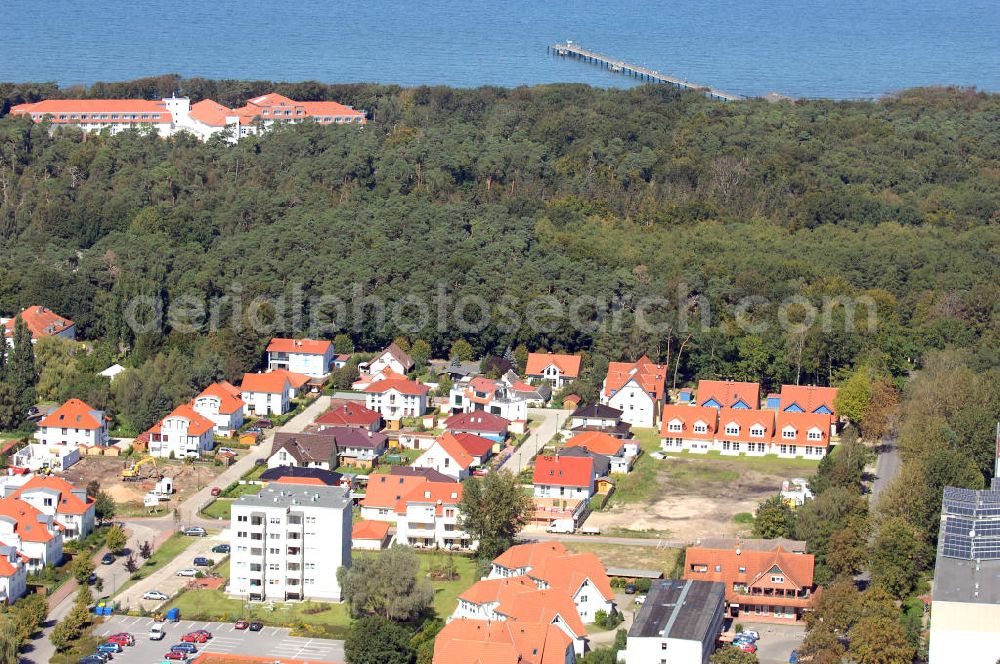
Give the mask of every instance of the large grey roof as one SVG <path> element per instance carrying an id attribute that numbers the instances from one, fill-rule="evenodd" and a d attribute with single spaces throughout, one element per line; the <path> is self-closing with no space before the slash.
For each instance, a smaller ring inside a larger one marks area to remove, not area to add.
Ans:
<path id="1" fill-rule="evenodd" d="M 974 560 L 945 557 L 939 552 L 936 562 L 932 598 L 933 602 L 942 601 L 990 604 L 1000 604 L 1000 560 L 985 560 L 978 563 Z"/>
<path id="2" fill-rule="evenodd" d="M 242 505 L 275 507 L 273 506 L 290 507 L 312 506 L 334 508 L 349 508 L 351 503 L 348 490 L 341 487 L 335 487 L 274 482 L 270 484 L 255 495 L 244 495 L 238 499 L 237 504 Z"/>
<path id="3" fill-rule="evenodd" d="M 721 582 L 667 579 L 654 581 L 628 635 L 632 637 L 657 637 L 690 640 L 703 642 L 715 623 L 723 603 L 725 587 Z"/>

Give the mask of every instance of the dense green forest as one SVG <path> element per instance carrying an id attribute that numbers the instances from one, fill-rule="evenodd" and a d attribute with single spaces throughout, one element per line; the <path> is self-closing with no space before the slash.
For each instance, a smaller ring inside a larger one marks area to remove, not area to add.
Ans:
<path id="1" fill-rule="evenodd" d="M 1000 365 L 997 286 L 1000 238 L 1000 97 L 963 89 L 914 89 L 877 102 L 721 103 L 655 86 L 613 91 L 574 85 L 469 89 L 193 80 L 165 77 L 65 90 L 50 84 L 0 84 L 0 109 L 46 97 L 156 97 L 176 92 L 235 105 L 271 89 L 299 99 L 335 99 L 369 111 L 365 128 L 298 125 L 231 145 L 179 136 L 167 140 L 137 133 L 85 137 L 7 116 L 0 119 L 0 312 L 40 303 L 77 321 L 80 337 L 99 340 L 99 361 L 158 362 L 157 375 L 179 376 L 163 403 L 214 377 L 233 377 L 258 364 L 267 336 L 308 332 L 306 321 L 331 315 L 312 299 L 319 295 L 429 301 L 441 288 L 451 297 L 478 296 L 493 305 L 494 322 L 475 334 L 434 320 L 418 330 L 379 325 L 376 315 L 343 331 L 332 324 L 321 333 L 349 332 L 357 348 L 376 349 L 399 335 L 427 341 L 438 356 L 463 336 L 479 354 L 519 347 L 587 352 L 587 363 L 599 377 L 605 362 L 647 353 L 677 369 L 677 385 L 708 376 L 760 380 L 769 391 L 784 382 L 837 384 L 862 367 L 899 385 L 928 350 L 961 346 L 973 371 Z M 170 307 L 185 297 L 233 297 L 234 285 L 245 302 L 258 295 L 292 298 L 301 285 L 301 316 L 275 316 L 271 330 L 249 325 L 231 299 L 217 311 L 224 324 L 220 330 L 134 332 L 124 321 L 130 300 L 139 294 Z M 543 327 L 504 325 L 502 310 L 520 317 L 542 296 L 570 305 L 585 295 L 606 304 L 612 314 L 590 328 L 553 314 Z M 849 328 L 843 308 L 832 307 L 833 324 L 778 325 L 783 315 L 799 323 L 804 305 L 838 297 L 863 299 L 856 316 L 865 321 L 870 304 L 877 305 L 876 325 Z M 649 319 L 662 324 L 655 332 L 639 324 L 644 297 L 665 298 Z M 739 302 L 754 301 L 742 318 L 762 325 L 751 330 L 735 324 Z M 777 306 L 788 297 L 798 298 L 799 310 Z"/>

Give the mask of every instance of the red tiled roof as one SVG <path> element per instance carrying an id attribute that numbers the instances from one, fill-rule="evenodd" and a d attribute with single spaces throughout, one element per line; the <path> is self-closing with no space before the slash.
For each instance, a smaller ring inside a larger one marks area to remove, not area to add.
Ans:
<path id="1" fill-rule="evenodd" d="M 468 469 L 474 460 L 474 458 L 456 438 L 451 432 L 446 432 L 436 439 L 437 444 L 453 459 L 458 467 L 462 469 Z"/>
<path id="2" fill-rule="evenodd" d="M 434 482 L 420 476 L 420 482 L 412 486 L 409 492 L 396 502 L 395 508 L 396 514 L 404 514 L 409 503 L 423 504 L 430 503 L 436 506 L 435 512 L 437 516 L 442 516 L 444 505 L 453 506 L 458 504 L 461 499 L 463 491 L 462 485 L 454 482 Z"/>
<path id="3" fill-rule="evenodd" d="M 424 477 L 414 476 L 374 474 L 369 477 L 365 496 L 361 500 L 361 506 L 372 508 L 386 508 L 395 509 L 398 501 L 409 494 L 413 487 L 426 481 Z"/>
<path id="4" fill-rule="evenodd" d="M 390 528 L 390 522 L 380 521 L 362 520 L 355 523 L 352 528 L 352 539 L 357 540 L 376 540 L 380 541 L 384 540 L 388 533 Z"/>
<path id="5" fill-rule="evenodd" d="M 481 411 L 469 413 L 461 413 L 448 417 L 444 422 L 445 430 L 478 431 L 489 433 L 501 433 L 507 430 L 510 421 L 497 415 Z"/>
<path id="6" fill-rule="evenodd" d="M 218 103 L 210 99 L 205 99 L 191 105 L 189 114 L 191 118 L 209 126 L 222 127 L 226 125 L 226 117 L 232 117 L 236 115 L 235 111 Z"/>
<path id="7" fill-rule="evenodd" d="M 803 413 L 779 411 L 776 416 L 776 422 L 774 432 L 774 442 L 782 444 L 812 446 L 828 446 L 830 442 L 830 430 L 833 416 L 828 414 L 804 412 Z M 819 429 L 820 439 L 809 439 L 808 434 L 813 429 Z M 792 438 L 785 438 L 785 428 L 796 435 Z"/>
<path id="8" fill-rule="evenodd" d="M 742 400 L 750 409 L 758 409 L 760 405 L 760 388 L 758 383 L 727 381 L 702 380 L 698 382 L 697 397 L 697 405 L 703 405 L 710 400 L 714 400 L 724 407 L 730 407 Z"/>
<path id="9" fill-rule="evenodd" d="M 481 580 L 459 595 L 459 599 L 478 605 L 498 603 L 497 612 L 517 621 L 547 623 L 551 622 L 558 616 L 577 637 L 584 637 L 587 633 L 572 597 L 562 589 L 539 590 L 535 582 L 525 575 L 512 577 Z"/>
<path id="10" fill-rule="evenodd" d="M 720 549 L 693 546 L 686 549 L 683 579 L 688 579 L 724 582 L 728 601 L 733 601 L 738 595 L 733 589 L 733 583 L 751 585 L 758 584 L 773 588 L 796 589 L 813 587 L 814 558 L 813 554 L 791 553 L 778 546 L 771 550 L 757 550 L 739 547 Z M 776 566 L 780 569 L 784 582 L 771 582 L 769 571 Z M 705 566 L 706 572 L 694 572 L 692 566 Z M 715 571 L 718 565 L 721 571 Z"/>
<path id="11" fill-rule="evenodd" d="M 394 389 L 402 394 L 413 395 L 425 395 L 429 392 L 430 388 L 422 383 L 403 378 L 392 377 L 377 381 L 368 385 L 364 390 L 367 393 L 383 393 L 388 391 Z"/>
<path id="12" fill-rule="evenodd" d="M 835 387 L 807 386 L 782 385 L 780 395 L 780 404 L 779 408 L 783 411 L 794 404 L 806 412 L 811 413 L 824 406 L 836 416 L 836 409 L 834 403 L 839 389 Z"/>
<path id="13" fill-rule="evenodd" d="M 477 457 L 481 457 L 489 453 L 492 449 L 495 442 L 489 439 L 474 434 L 462 432 L 464 433 L 452 434 L 449 433 L 444 435 L 452 435 L 457 442 L 471 455 Z"/>
<path id="14" fill-rule="evenodd" d="M 273 338 L 267 347 L 267 352 L 279 352 L 318 355 L 323 355 L 331 348 L 331 342 L 327 340 L 295 339 L 284 338 Z"/>
<path id="15" fill-rule="evenodd" d="M 32 338 L 50 336 L 69 328 L 75 325 L 73 321 L 58 315 L 44 307 L 35 305 L 27 308 L 19 314 L 31 333 Z M 16 316 L 4 323 L 6 337 L 12 337 L 16 321 Z"/>
<path id="16" fill-rule="evenodd" d="M 540 455 L 536 457 L 533 475 L 533 484 L 538 485 L 549 485 L 575 487 L 589 487 L 593 480 L 593 461 L 592 457 L 546 456 Z"/>
<path id="17" fill-rule="evenodd" d="M 669 404 L 663 408 L 661 419 L 661 433 L 662 437 L 685 438 L 696 440 L 714 440 L 717 426 L 718 410 L 713 407 L 706 407 Z M 669 424 L 679 420 L 681 424 L 681 432 L 669 432 Z M 697 422 L 703 422 L 707 427 L 704 433 L 695 432 L 694 427 Z"/>
<path id="18" fill-rule="evenodd" d="M 607 376 L 604 388 L 604 396 L 609 397 L 628 383 L 633 380 L 648 394 L 658 400 L 663 398 L 666 390 L 667 365 L 663 364 L 654 364 L 645 354 L 636 363 L 616 362 L 609 363 Z"/>
<path id="19" fill-rule="evenodd" d="M 597 454 L 609 456 L 617 456 L 623 451 L 624 445 L 623 441 L 603 432 L 593 431 L 586 431 L 575 436 L 565 443 L 565 447 L 569 448 L 574 447 L 584 448 L 590 452 Z"/>
<path id="20" fill-rule="evenodd" d="M 541 376 L 545 368 L 551 365 L 556 365 L 564 377 L 575 378 L 579 376 L 582 358 L 578 355 L 560 354 L 556 354 L 551 353 L 529 353 L 525 370 L 525 374 L 529 376 Z"/>
<path id="21" fill-rule="evenodd" d="M 206 396 L 210 396 L 218 398 L 220 402 L 220 413 L 229 414 L 236 412 L 242 409 L 245 405 L 241 398 L 238 391 L 234 394 L 233 392 L 236 388 L 227 382 L 221 383 L 213 383 L 203 390 L 195 399 Z"/>
<path id="22" fill-rule="evenodd" d="M 11 497 L 0 499 L 0 517 L 6 517 L 15 521 L 15 531 L 23 541 L 34 542 L 48 542 L 54 537 L 42 522 L 37 519 L 44 514 L 25 501 Z"/>
<path id="23" fill-rule="evenodd" d="M 50 99 L 33 103 L 14 106 L 11 110 L 11 115 L 31 114 L 52 115 L 51 122 L 62 124 L 92 120 L 103 123 L 151 122 L 156 123 L 170 123 L 174 120 L 163 102 L 138 99 Z M 108 114 L 108 117 L 101 119 L 90 118 L 64 119 L 58 117 L 63 114 L 68 115 L 75 114 L 79 115 Z M 145 119 L 130 117 L 141 114 L 154 115 Z M 119 115 L 119 118 L 110 118 L 111 114 Z"/>
<path id="24" fill-rule="evenodd" d="M 551 542 L 540 542 L 516 545 L 512 546 L 493 560 L 492 563 L 511 570 L 520 569 L 539 564 L 542 559 L 552 556 L 560 556 L 567 555 L 567 550 L 561 542 L 553 541 Z"/>
<path id="25" fill-rule="evenodd" d="M 57 514 L 70 514 L 77 515 L 86 513 L 96 502 L 92 499 L 82 499 L 72 492 L 77 488 L 60 477 L 50 476 L 45 477 L 36 475 L 17 490 L 9 497 L 17 498 L 27 491 L 34 489 L 47 489 L 59 492 L 58 504 L 56 510 Z"/>
<path id="26" fill-rule="evenodd" d="M 281 393 L 286 391 L 290 384 L 289 378 L 285 372 L 270 372 L 266 373 L 246 373 L 243 378 L 240 389 L 244 392 L 265 393 Z"/>
<path id="27" fill-rule="evenodd" d="M 569 636 L 556 625 L 515 621 L 492 622 L 466 619 L 455 619 L 444 626 L 435 639 L 433 664 L 564 664 L 572 642 Z"/>
<path id="28" fill-rule="evenodd" d="M 188 436 L 200 436 L 214 428 L 214 424 L 211 420 L 196 412 L 190 403 L 179 406 L 149 429 L 147 433 L 162 433 L 162 425 L 165 420 L 171 418 L 182 418 L 188 421 Z"/>
<path id="29" fill-rule="evenodd" d="M 529 577 L 545 582 L 551 588 L 562 590 L 572 597 L 576 594 L 586 580 L 607 600 L 612 600 L 614 595 L 606 569 L 596 554 L 589 552 L 545 557 L 527 573 Z"/>
<path id="30" fill-rule="evenodd" d="M 80 399 L 72 398 L 67 401 L 50 414 L 40 420 L 38 426 L 42 427 L 75 428 L 89 430 L 100 429 L 103 425 L 103 415 L 97 410 L 91 407 Z"/>
<path id="31" fill-rule="evenodd" d="M 316 420 L 317 424 L 336 426 L 355 426 L 366 427 L 378 422 L 381 417 L 379 413 L 368 408 L 363 405 L 354 403 L 345 403 L 324 413 Z"/>
<path id="32" fill-rule="evenodd" d="M 719 410 L 718 428 L 716 438 L 723 441 L 752 442 L 771 443 L 773 438 L 775 412 L 768 410 L 756 410 L 723 408 Z M 763 433 L 760 437 L 751 435 L 751 429 L 758 425 L 763 429 Z M 729 435 L 726 431 L 727 426 L 734 424 L 738 427 L 738 433 Z"/>

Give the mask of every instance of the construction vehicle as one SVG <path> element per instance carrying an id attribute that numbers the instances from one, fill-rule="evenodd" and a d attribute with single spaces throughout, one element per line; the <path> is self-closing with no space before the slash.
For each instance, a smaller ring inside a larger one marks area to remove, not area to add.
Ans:
<path id="1" fill-rule="evenodd" d="M 159 479 L 161 476 L 156 467 L 156 459 L 150 455 L 144 458 L 123 469 L 121 477 L 122 481 L 140 481 L 144 479 Z M 147 474 L 142 474 L 145 469 Z"/>

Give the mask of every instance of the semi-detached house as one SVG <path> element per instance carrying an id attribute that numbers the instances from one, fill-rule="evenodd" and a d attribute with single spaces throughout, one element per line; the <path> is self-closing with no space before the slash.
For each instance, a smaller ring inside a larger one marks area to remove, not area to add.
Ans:
<path id="1" fill-rule="evenodd" d="M 9 497 L 0 500 L 0 544 L 16 548 L 23 557 L 29 571 L 36 571 L 44 566 L 60 564 L 63 556 L 63 541 L 62 528 L 53 516 L 45 514 L 24 500 Z"/>
<path id="2" fill-rule="evenodd" d="M 696 405 L 717 408 L 752 409 L 760 409 L 760 387 L 758 383 L 709 380 L 701 380 L 698 384 L 696 396 Z"/>
<path id="3" fill-rule="evenodd" d="M 212 450 L 214 442 L 213 435 L 215 422 L 194 410 L 192 403 L 180 405 L 146 432 L 149 455 L 156 457 L 181 459 L 188 458 L 195 458 Z"/>
<path id="4" fill-rule="evenodd" d="M 19 499 L 29 504 L 42 513 L 55 519 L 57 525 L 61 527 L 63 539 L 69 541 L 86 538 L 94 528 L 95 520 L 95 500 L 88 498 L 85 489 L 78 488 L 60 477 L 36 475 L 11 494 L 8 498 Z"/>
<path id="5" fill-rule="evenodd" d="M 657 364 L 644 355 L 636 363 L 616 362 L 609 363 L 607 375 L 603 383 L 600 398 L 601 402 L 622 411 L 621 419 L 634 426 L 643 427 L 654 427 L 658 421 L 666 396 L 666 386 L 667 368 L 665 364 Z"/>

